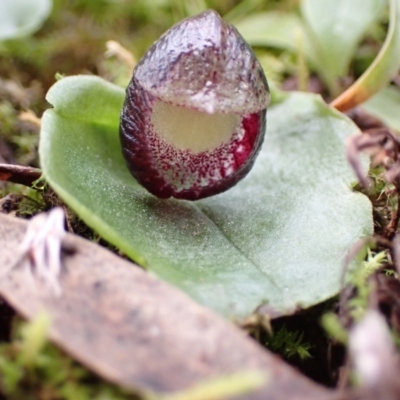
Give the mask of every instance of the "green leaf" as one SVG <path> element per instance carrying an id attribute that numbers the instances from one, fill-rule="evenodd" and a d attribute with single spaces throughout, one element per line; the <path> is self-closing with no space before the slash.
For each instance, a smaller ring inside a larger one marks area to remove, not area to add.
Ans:
<path id="1" fill-rule="evenodd" d="M 18 37 L 28 35 L 38 30 L 44 21 L 49 16 L 52 6 L 52 0 L 0 0 L 0 40 L 9 39 Z"/>
<path id="2" fill-rule="evenodd" d="M 340 79 L 347 76 L 349 67 L 357 46 L 373 22 L 379 18 L 384 5 L 381 0 L 356 0 L 352 1 L 344 0 L 302 0 L 301 5 L 303 19 L 293 13 L 276 12 L 258 13 L 250 16 L 236 24 L 239 31 L 252 46 L 263 46 L 278 47 L 294 52 L 303 53 L 313 69 L 318 72 L 329 88 L 332 93 L 337 93 L 340 89 Z"/>
<path id="3" fill-rule="evenodd" d="M 367 112 L 381 120 L 391 128 L 399 132 L 400 132 L 400 119 L 398 113 L 399 113 L 400 97 L 400 88 L 393 86 L 389 86 L 380 91 L 363 104 L 362 107 Z"/>
<path id="4" fill-rule="evenodd" d="M 282 48 L 294 51 L 298 49 L 297 40 L 298 42 L 298 35 L 304 36 L 304 28 L 301 19 L 295 14 L 280 12 L 260 12 L 249 16 L 234 25 L 250 45 L 255 46 L 268 46 Z"/>
<path id="5" fill-rule="evenodd" d="M 42 123 L 40 155 L 44 176 L 55 190 L 80 216 L 85 222 L 139 263 L 165 280 L 179 287 L 201 303 L 231 318 L 244 318 L 262 304 L 275 316 L 292 312 L 299 306 L 307 307 L 335 295 L 339 290 L 343 259 L 348 249 L 362 236 L 372 234 L 371 204 L 363 195 L 351 191 L 349 187 L 354 178 L 344 157 L 344 140 L 358 128 L 348 119 L 325 104 L 317 95 L 293 93 L 269 111 L 267 136 L 261 153 L 248 177 L 226 193 L 196 202 L 157 199 L 136 183 L 129 173 L 121 154 L 118 135 L 119 115 L 124 96 L 123 90 L 98 78 L 81 76 L 61 79 L 49 92 L 48 99 L 55 109 L 46 111 Z"/>
<path id="6" fill-rule="evenodd" d="M 339 79 L 347 76 L 349 66 L 358 44 L 365 34 L 372 23 L 376 21 L 381 14 L 383 4 L 382 0 L 302 0 L 301 5 L 302 12 L 308 32 L 309 39 L 311 40 L 316 55 L 315 59 L 317 63 L 319 72 L 333 93 L 337 92 L 339 87 Z"/>
<path id="7" fill-rule="evenodd" d="M 251 15 L 235 25 L 239 31 L 249 44 L 253 46 L 262 46 L 282 48 L 295 53 L 304 53 L 304 56 L 315 69 L 318 69 L 318 61 L 316 52 L 304 26 L 302 19 L 295 14 L 282 12 L 271 12 L 259 13 Z"/>
<path id="8" fill-rule="evenodd" d="M 341 111 L 346 111 L 363 103 L 387 85 L 398 73 L 400 66 L 400 0 L 390 0 L 390 23 L 389 28 L 385 42 L 378 55 L 370 66 L 358 80 L 343 93 L 330 104 Z"/>

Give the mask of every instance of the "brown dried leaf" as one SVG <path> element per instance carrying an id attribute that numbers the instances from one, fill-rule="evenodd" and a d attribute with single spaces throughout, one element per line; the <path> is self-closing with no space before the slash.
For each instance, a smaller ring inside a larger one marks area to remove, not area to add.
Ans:
<path id="1" fill-rule="evenodd" d="M 60 280 L 62 295 L 57 297 L 33 284 L 26 260 L 2 276 L 0 270 L 0 293 L 20 314 L 29 319 L 33 318 L 44 309 L 50 315 L 52 322 L 48 337 L 78 360 L 105 378 L 138 392 L 150 392 L 167 393 L 182 390 L 190 386 L 223 375 L 245 371 L 262 371 L 267 377 L 265 384 L 255 393 L 235 398 L 268 400 L 291 399 L 320 399 L 329 397 L 330 393 L 302 376 L 278 358 L 262 348 L 232 324 L 197 304 L 180 291 L 160 281 L 146 272 L 95 244 L 68 233 L 64 246 L 75 251 L 63 254 L 63 269 Z M 27 222 L 6 216 L 0 215 L 0 267 L 5 272 L 19 260 L 17 250 L 27 226 Z"/>

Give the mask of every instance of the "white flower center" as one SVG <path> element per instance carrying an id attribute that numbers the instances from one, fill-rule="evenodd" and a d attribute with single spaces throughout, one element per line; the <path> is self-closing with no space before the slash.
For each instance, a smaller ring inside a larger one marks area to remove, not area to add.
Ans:
<path id="1" fill-rule="evenodd" d="M 195 154 L 207 151 L 212 151 L 222 144 L 229 142 L 232 136 L 236 131 L 241 120 L 241 116 L 234 114 L 224 114 L 220 113 L 210 114 L 187 108 L 175 106 L 158 100 L 154 105 L 151 117 L 151 121 L 155 131 L 169 144 L 180 150 L 188 150 Z"/>

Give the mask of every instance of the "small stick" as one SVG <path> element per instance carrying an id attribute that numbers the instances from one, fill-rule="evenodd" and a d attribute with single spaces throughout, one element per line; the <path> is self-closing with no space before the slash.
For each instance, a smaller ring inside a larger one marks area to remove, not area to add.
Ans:
<path id="1" fill-rule="evenodd" d="M 32 186 L 33 182 L 40 178 L 41 174 L 41 170 L 33 167 L 16 165 L 8 164 L 0 164 L 0 180 L 7 181 L 28 186 Z"/>

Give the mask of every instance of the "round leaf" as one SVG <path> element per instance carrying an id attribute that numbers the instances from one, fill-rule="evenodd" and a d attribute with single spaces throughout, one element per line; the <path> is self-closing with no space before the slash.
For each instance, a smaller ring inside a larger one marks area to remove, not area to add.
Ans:
<path id="1" fill-rule="evenodd" d="M 76 211 L 85 222 L 139 263 L 160 277 L 185 291 L 200 302 L 231 318 L 244 318 L 261 305 L 274 316 L 293 312 L 298 306 L 307 307 L 335 295 L 339 291 L 343 258 L 350 247 L 361 237 L 372 233 L 371 205 L 364 195 L 352 192 L 349 187 L 354 178 L 344 157 L 344 141 L 351 134 L 358 132 L 358 128 L 347 118 L 327 105 L 316 95 L 293 93 L 269 111 L 267 135 L 261 153 L 248 177 L 231 190 L 215 197 L 195 202 L 157 199 L 136 183 L 129 173 L 121 154 L 118 131 L 120 109 L 124 95 L 122 90 L 96 77 L 72 77 L 62 79 L 48 93 L 48 100 L 55 108 L 45 113 L 42 124 L 40 151 L 41 163 L 45 177 L 62 198 Z"/>

